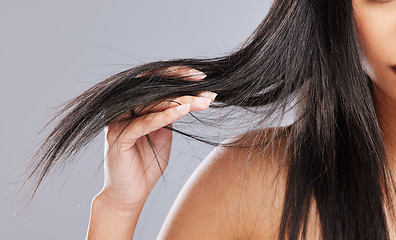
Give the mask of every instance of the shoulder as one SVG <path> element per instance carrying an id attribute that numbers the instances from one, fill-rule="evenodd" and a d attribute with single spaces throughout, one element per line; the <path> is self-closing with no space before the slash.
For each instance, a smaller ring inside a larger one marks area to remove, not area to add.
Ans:
<path id="1" fill-rule="evenodd" d="M 279 166 L 285 156 L 287 134 L 280 134 L 284 129 L 263 129 L 247 133 L 228 140 L 223 144 L 212 151 L 196 170 L 184 186 L 167 217 L 158 239 L 241 239 L 246 238 L 250 239 L 266 237 L 273 237 L 272 232 L 280 219 L 282 199 L 284 190 L 284 168 Z M 276 133 L 280 133 L 278 137 L 274 137 Z M 263 230 L 266 236 L 261 235 Z M 271 139 L 271 143 L 265 145 Z"/>

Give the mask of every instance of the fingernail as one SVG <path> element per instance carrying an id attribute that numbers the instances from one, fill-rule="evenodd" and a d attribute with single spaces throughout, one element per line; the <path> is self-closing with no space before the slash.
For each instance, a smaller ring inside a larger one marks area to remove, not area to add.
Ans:
<path id="1" fill-rule="evenodd" d="M 183 104 L 181 105 L 176 108 L 179 112 L 183 112 L 188 108 L 190 107 L 190 104 Z"/>
<path id="2" fill-rule="evenodd" d="M 204 79 L 207 75 L 200 71 L 195 69 L 191 69 L 190 71 L 189 69 L 189 74 L 191 77 L 189 78 L 193 78 L 195 80 L 200 80 Z"/>
<path id="3" fill-rule="evenodd" d="M 211 98 L 203 97 L 197 97 L 199 98 L 195 98 L 194 101 L 199 104 L 203 104 L 207 105 L 211 103 L 212 101 L 212 99 Z"/>
<path id="4" fill-rule="evenodd" d="M 213 102 L 215 98 L 216 98 L 217 94 L 217 93 L 206 91 L 204 92 L 202 92 L 198 94 L 198 96 L 206 98 L 210 98 Z"/>

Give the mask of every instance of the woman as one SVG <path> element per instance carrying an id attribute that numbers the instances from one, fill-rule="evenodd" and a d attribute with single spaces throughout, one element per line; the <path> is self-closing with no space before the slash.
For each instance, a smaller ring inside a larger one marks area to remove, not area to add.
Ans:
<path id="1" fill-rule="evenodd" d="M 276 111 L 286 112 L 287 105 L 294 102 L 297 113 L 295 122 L 289 126 L 269 129 L 257 129 L 223 143 L 210 155 L 190 180 L 181 193 L 164 224 L 158 239 L 395 239 L 394 195 L 395 191 L 392 175 L 395 169 L 394 126 L 392 119 L 396 113 L 393 107 L 396 102 L 396 0 L 276 0 L 266 18 L 241 48 L 228 56 L 212 59 L 184 59 L 151 63 L 122 72 L 95 86 L 69 103 L 60 114 L 66 114 L 35 155 L 36 162 L 28 178 L 35 178 L 37 183 L 33 189 L 33 194 L 49 170 L 63 163 L 107 126 L 107 153 L 105 163 L 105 181 L 103 189 L 93 200 L 88 239 L 131 239 L 142 207 L 152 188 L 165 169 L 169 159 L 172 123 L 190 112 L 207 109 L 216 96 L 217 107 L 237 106 L 249 109 L 266 106 L 268 111 L 260 117 L 267 119 Z M 202 141 L 201 137 L 189 135 Z"/>

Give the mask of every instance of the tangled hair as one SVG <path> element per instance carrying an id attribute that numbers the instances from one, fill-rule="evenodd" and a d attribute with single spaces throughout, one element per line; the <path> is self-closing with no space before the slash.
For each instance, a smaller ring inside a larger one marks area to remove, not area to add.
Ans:
<path id="1" fill-rule="evenodd" d="M 275 0 L 268 14 L 249 39 L 238 49 L 223 57 L 204 59 L 178 59 L 148 63 L 119 73 L 97 84 L 79 96 L 70 101 L 56 117 L 63 116 L 35 155 L 27 180 L 34 180 L 33 195 L 50 170 L 69 163 L 74 155 L 90 142 L 116 117 L 137 107 L 148 106 L 153 103 L 186 95 L 194 95 L 202 91 L 212 91 L 218 94 L 215 107 L 219 108 L 233 106 L 244 108 L 265 107 L 268 111 L 262 115 L 263 119 L 270 118 L 272 114 L 297 99 L 297 118 L 288 128 L 288 140 L 288 169 L 284 207 L 280 226 L 279 239 L 293 239 L 306 238 L 308 213 L 311 202 L 316 201 L 321 227 L 321 232 L 323 240 L 356 239 L 369 239 L 384 240 L 389 238 L 385 207 L 391 207 L 390 191 L 394 187 L 385 153 L 385 148 L 372 97 L 374 93 L 372 82 L 363 70 L 359 55 L 359 43 L 354 24 L 352 0 Z M 179 76 L 162 74 L 165 69 L 176 66 L 186 66 L 203 72 L 208 76 L 202 81 L 191 81 Z M 201 141 L 206 139 L 186 134 Z"/>

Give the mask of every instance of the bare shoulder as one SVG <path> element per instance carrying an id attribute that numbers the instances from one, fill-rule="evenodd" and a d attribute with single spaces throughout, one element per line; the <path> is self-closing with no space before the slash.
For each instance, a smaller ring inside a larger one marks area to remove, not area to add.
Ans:
<path id="1" fill-rule="evenodd" d="M 159 235 L 158 239 L 260 239 L 265 237 L 272 238 L 276 232 L 280 221 L 284 190 L 284 169 L 279 167 L 285 156 L 287 133 L 282 133 L 283 129 L 274 129 L 256 130 L 229 140 L 224 146 L 215 148 L 195 171 L 181 191 L 166 219 Z"/>

